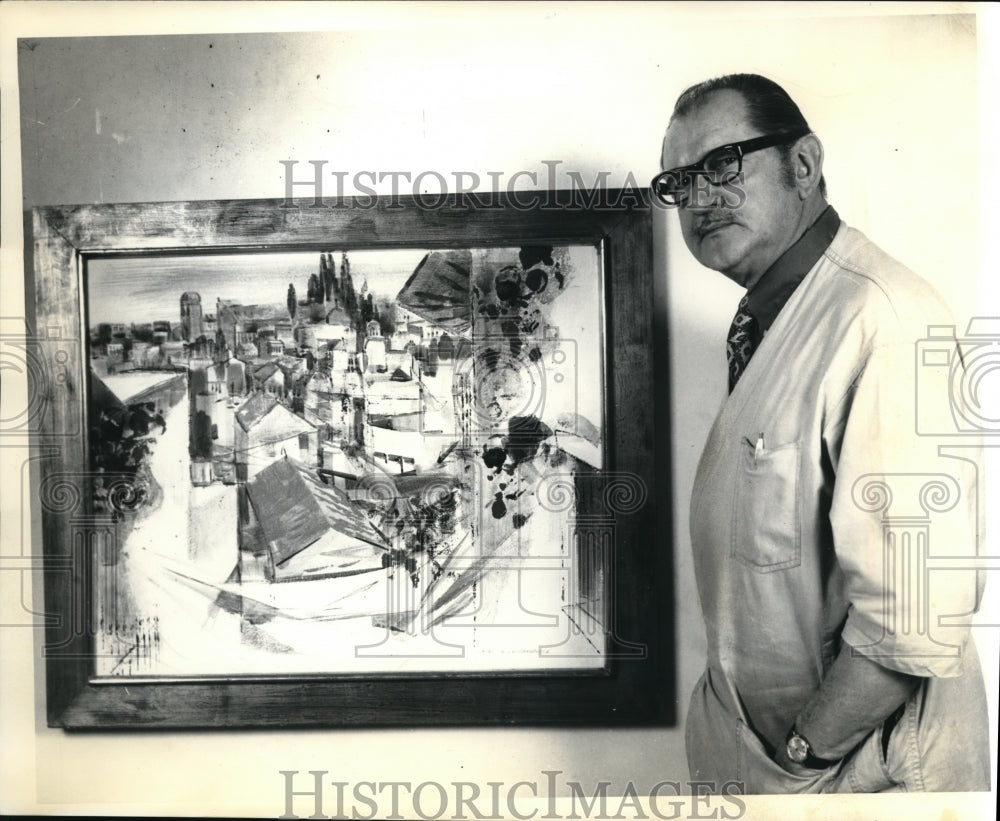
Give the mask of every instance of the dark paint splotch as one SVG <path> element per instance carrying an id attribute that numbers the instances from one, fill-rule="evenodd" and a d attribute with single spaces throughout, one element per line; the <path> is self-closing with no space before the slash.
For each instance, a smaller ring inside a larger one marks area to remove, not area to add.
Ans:
<path id="1" fill-rule="evenodd" d="M 495 471 L 491 474 L 487 474 L 490 480 L 501 472 L 507 460 L 507 449 L 501 445 L 493 445 L 491 446 L 485 446 L 483 452 L 483 462 L 490 471 Z"/>
<path id="2" fill-rule="evenodd" d="M 515 466 L 523 462 L 534 458 L 538 451 L 540 443 L 552 435 L 552 430 L 536 416 L 532 415 L 511 417 L 508 423 L 508 433 L 505 441 L 508 454 Z"/>
<path id="3" fill-rule="evenodd" d="M 553 246 L 549 245 L 541 245 L 537 246 L 523 246 L 519 252 L 519 258 L 522 268 L 527 270 L 540 263 L 551 267 L 554 263 L 552 255 Z"/>
<path id="4" fill-rule="evenodd" d="M 544 305 L 555 291 L 565 287 L 565 277 L 550 245 L 529 245 L 521 247 L 518 253 L 519 265 L 506 265 L 493 275 L 491 295 L 485 282 L 483 290 L 473 285 L 473 292 L 479 313 L 499 331 L 495 340 L 477 355 L 477 365 L 484 369 L 483 375 L 496 374 L 501 367 L 509 367 L 510 359 L 538 363 L 543 359 L 542 349 L 537 343 L 537 335 L 542 324 Z M 482 457 L 490 481 L 502 475 L 515 478 L 518 466 L 536 457 L 543 441 L 552 435 L 552 430 L 533 414 L 508 418 L 506 436 L 493 436 L 483 448 Z M 500 489 L 489 504 L 492 516 L 499 520 L 508 514 L 508 502 L 517 495 L 508 494 L 504 497 L 505 483 L 500 483 Z M 518 512 L 511 520 L 515 527 L 521 528 L 528 518 Z"/>
<path id="5" fill-rule="evenodd" d="M 493 519 L 503 519 L 508 513 L 508 503 L 518 500 L 525 493 L 516 489 L 517 466 L 536 457 L 543 442 L 552 435 L 552 430 L 534 415 L 510 417 L 506 437 L 493 437 L 488 445 L 483 448 L 482 459 L 488 470 L 487 478 L 491 481 L 502 473 L 514 479 L 500 482 L 489 506 Z M 528 517 L 520 512 L 511 517 L 513 526 L 518 529 L 524 525 Z"/>
<path id="6" fill-rule="evenodd" d="M 505 437 L 492 437 L 490 442 L 483 447 L 482 459 L 486 467 L 493 472 L 488 478 L 492 479 L 504 469 L 510 476 L 518 465 L 535 457 L 542 442 L 551 436 L 553 431 L 535 415 L 510 417 L 507 433 Z M 507 486 L 501 484 L 501 490 Z"/>
<path id="7" fill-rule="evenodd" d="M 497 492 L 494 497 L 494 500 L 491 506 L 491 513 L 495 519 L 501 519 L 507 514 L 507 509 L 503 494 L 502 492 Z"/>

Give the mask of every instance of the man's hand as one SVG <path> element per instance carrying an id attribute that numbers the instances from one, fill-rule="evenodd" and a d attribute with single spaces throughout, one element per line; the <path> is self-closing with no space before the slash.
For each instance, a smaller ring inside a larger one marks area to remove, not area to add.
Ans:
<path id="1" fill-rule="evenodd" d="M 836 760 L 844 757 L 903 703 L 919 685 L 920 678 L 886 668 L 858 653 L 845 643 L 816 694 L 799 716 L 796 725 L 803 736 L 808 739 L 814 755 L 825 759 Z M 784 767 L 777 754 L 775 760 Z M 780 754 L 786 754 L 782 743 Z"/>
<path id="2" fill-rule="evenodd" d="M 816 777 L 824 771 L 807 767 L 793 761 L 787 754 L 787 745 L 783 743 L 778 745 L 774 755 L 774 761 L 783 769 L 790 774 L 802 777 Z"/>

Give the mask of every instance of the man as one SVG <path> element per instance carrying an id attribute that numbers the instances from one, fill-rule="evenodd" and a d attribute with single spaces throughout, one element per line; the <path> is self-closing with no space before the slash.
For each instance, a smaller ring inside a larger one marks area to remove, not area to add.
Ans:
<path id="1" fill-rule="evenodd" d="M 695 480 L 690 519 L 695 569 L 708 635 L 708 667 L 692 696 L 686 740 L 693 779 L 742 782 L 749 793 L 990 789 L 985 691 L 967 621 L 981 599 L 978 574 L 967 570 L 925 572 L 927 559 L 976 554 L 976 474 L 970 458 L 939 453 L 939 442 L 916 431 L 948 429 L 951 396 L 916 397 L 915 344 L 934 326 L 953 324 L 942 302 L 929 286 L 844 223 L 826 200 L 822 145 L 784 89 L 758 75 L 731 75 L 694 86 L 679 97 L 663 143 L 662 173 L 653 183 L 654 193 L 678 211 L 684 241 L 697 260 L 747 288 L 728 338 L 731 391 L 709 436 Z M 930 503 L 929 486 L 944 494 Z"/>

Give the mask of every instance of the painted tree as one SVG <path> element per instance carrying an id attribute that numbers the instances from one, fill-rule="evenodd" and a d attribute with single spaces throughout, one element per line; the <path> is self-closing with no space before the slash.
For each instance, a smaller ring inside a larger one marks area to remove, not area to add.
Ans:
<path id="1" fill-rule="evenodd" d="M 383 296 L 376 305 L 376 317 L 379 322 L 383 336 L 390 336 L 396 331 L 395 314 L 395 303 Z"/>
<path id="2" fill-rule="evenodd" d="M 329 302 L 333 301 L 336 279 L 336 271 L 330 255 L 321 254 L 321 280 L 324 291 L 325 301 Z"/>
<path id="3" fill-rule="evenodd" d="M 151 477 L 148 472 L 148 458 L 155 440 L 153 430 L 158 427 L 162 434 L 166 429 L 165 421 L 151 401 L 129 405 L 101 408 L 92 423 L 90 434 L 91 461 L 96 472 L 101 475 L 96 478 L 95 499 L 99 509 L 111 510 L 116 519 L 119 509 L 134 509 L 144 504 L 148 496 Z M 129 498 L 111 499 L 109 494 L 125 492 Z M 114 480 L 108 485 L 104 476 L 125 478 L 125 483 Z"/>
<path id="4" fill-rule="evenodd" d="M 346 271 L 342 276 L 341 282 L 343 291 L 343 308 L 351 318 L 357 320 L 359 316 L 358 309 L 358 300 L 348 264 L 346 267 Z M 341 271 L 345 271 L 344 267 Z"/>
<path id="5" fill-rule="evenodd" d="M 375 310 L 373 302 L 372 295 L 369 293 L 362 299 L 360 309 L 362 322 L 367 323 L 375 317 Z"/>
<path id="6" fill-rule="evenodd" d="M 295 289 L 293 284 L 289 283 L 286 302 L 288 311 L 291 319 L 294 321 L 297 308 L 297 302 Z"/>
<path id="7" fill-rule="evenodd" d="M 307 299 L 310 304 L 323 303 L 323 287 L 317 274 L 314 273 L 310 275 L 307 288 Z"/>

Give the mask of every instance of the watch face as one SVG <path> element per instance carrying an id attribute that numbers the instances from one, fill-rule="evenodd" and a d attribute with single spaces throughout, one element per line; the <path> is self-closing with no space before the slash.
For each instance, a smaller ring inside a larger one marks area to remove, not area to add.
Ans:
<path id="1" fill-rule="evenodd" d="M 799 735 L 793 735 L 788 739 L 787 746 L 787 752 L 790 759 L 797 763 L 803 763 L 809 755 L 809 746 L 807 741 Z"/>

